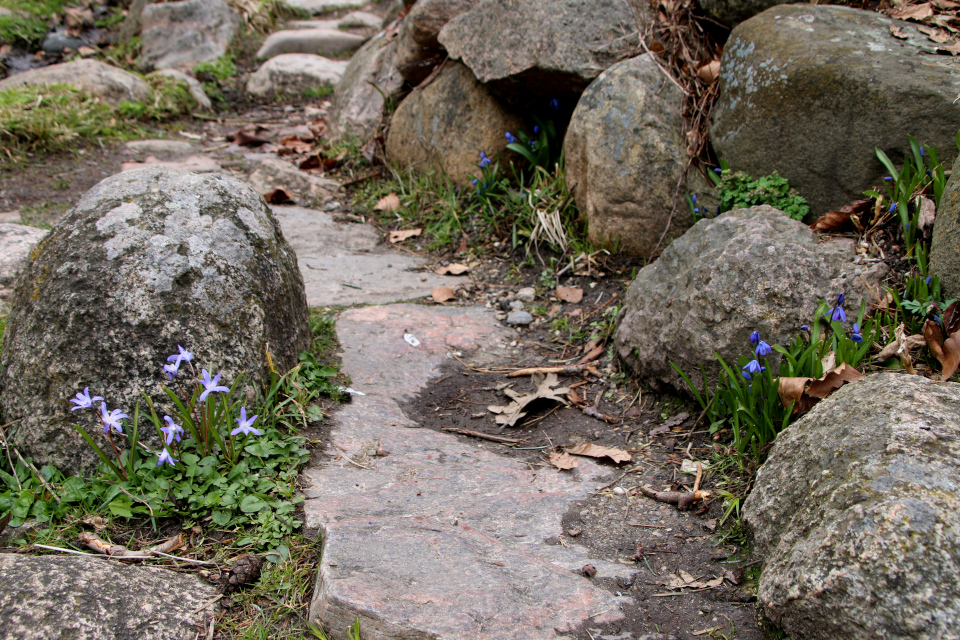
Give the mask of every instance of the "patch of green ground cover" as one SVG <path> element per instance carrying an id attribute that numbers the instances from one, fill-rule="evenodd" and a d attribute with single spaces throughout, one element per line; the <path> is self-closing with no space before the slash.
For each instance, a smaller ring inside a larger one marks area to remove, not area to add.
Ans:
<path id="1" fill-rule="evenodd" d="M 38 47 L 49 30 L 48 19 L 54 14 L 61 14 L 70 0 L 0 0 L 0 7 L 12 10 L 15 14 L 11 16 L 0 16 L 0 44 L 6 43 L 32 49 Z"/>

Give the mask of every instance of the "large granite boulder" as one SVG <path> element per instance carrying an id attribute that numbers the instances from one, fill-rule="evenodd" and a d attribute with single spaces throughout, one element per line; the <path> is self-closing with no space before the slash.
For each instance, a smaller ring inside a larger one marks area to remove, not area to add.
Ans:
<path id="1" fill-rule="evenodd" d="M 896 161 L 909 148 L 906 135 L 911 133 L 922 143 L 939 147 L 940 159 L 951 164 L 957 155 L 955 138 L 960 120 L 960 58 L 932 55 L 935 45 L 911 23 L 893 20 L 876 12 L 833 6 L 783 5 L 772 8 L 735 27 L 724 49 L 721 74 L 721 94 L 712 113 L 711 139 L 718 156 L 728 161 L 731 167 L 758 176 L 777 171 L 809 201 L 812 214 L 819 215 L 862 196 L 863 191 L 881 183 L 887 172 L 874 153 L 878 147 Z M 908 37 L 903 41 L 890 34 L 894 26 Z"/>
<path id="2" fill-rule="evenodd" d="M 605 69 L 623 59 L 636 55 L 640 50 L 636 34 L 642 29 L 637 19 L 643 3 L 632 5 L 629 0 L 482 0 L 479 5 L 453 19 L 444 26 L 438 38 L 453 59 L 460 60 L 471 69 L 476 77 L 495 91 L 519 103 L 529 104 L 555 98 L 576 97 Z"/>
<path id="3" fill-rule="evenodd" d="M 761 467 L 744 506 L 744 518 L 754 537 L 756 553 L 765 560 L 759 586 L 759 598 L 765 612 L 794 640 L 819 640 L 838 638 L 846 640 L 928 640 L 957 638 L 960 616 L 960 430 L 960 385 L 951 382 L 935 383 L 925 377 L 883 373 L 839 389 L 778 436 L 766 463 Z"/>
<path id="4" fill-rule="evenodd" d="M 57 64 L 20 73 L 0 81 L 0 91 L 26 86 L 46 86 L 56 84 L 69 84 L 114 106 L 124 101 L 137 102 L 149 102 L 152 98 L 152 89 L 141 77 L 99 61 L 90 59 L 81 59 L 70 62 Z"/>
<path id="5" fill-rule="evenodd" d="M 565 137 L 566 183 L 577 186 L 573 191 L 578 208 L 587 216 L 590 237 L 597 243 L 611 244 L 619 238 L 621 250 L 632 255 L 649 256 L 657 247 L 670 218 L 678 183 L 682 179 L 687 163 L 686 147 L 681 130 L 680 106 L 682 97 L 680 90 L 665 77 L 652 58 L 647 54 L 617 63 L 602 73 L 584 92 L 574 112 Z M 716 206 L 712 186 L 695 170 L 689 172 L 664 244 L 680 235 L 694 223 L 685 198 L 686 191 L 697 193 L 704 208 Z"/>
<path id="6" fill-rule="evenodd" d="M 170 2 L 159 4 L 149 4 L 143 9 L 141 30 L 142 46 L 142 66 L 147 69 L 173 68 L 187 70 L 199 63 L 215 61 L 226 53 L 227 48 L 239 29 L 241 21 L 239 16 L 224 0 L 183 0 L 178 2 Z"/>
<path id="7" fill-rule="evenodd" d="M 865 290 L 875 285 L 879 272 L 862 270 L 854 262 L 855 255 L 852 241 L 845 239 L 822 240 L 803 224 L 768 205 L 730 211 L 715 218 L 701 220 L 668 247 L 657 261 L 642 268 L 628 289 L 615 338 L 617 352 L 644 382 L 686 393 L 687 386 L 669 363 L 673 362 L 699 384 L 701 364 L 711 385 L 717 381 L 721 367 L 714 356 L 715 351 L 728 363 L 735 363 L 738 356 L 750 353 L 749 333 L 757 329 L 768 344 L 785 344 L 796 336 L 800 325 L 812 321 L 819 300 L 833 300 L 841 291 L 847 296 L 846 309 L 859 309 Z"/>
<path id="8" fill-rule="evenodd" d="M 40 464 L 51 463 L 66 471 L 87 468 L 96 458 L 70 425 L 76 422 L 93 429 L 94 415 L 70 413 L 67 399 L 85 387 L 131 415 L 143 391 L 166 408 L 168 401 L 157 383 L 167 381 L 160 368 L 180 344 L 195 354 L 195 365 L 221 373 L 228 386 L 245 372 L 245 397 L 256 397 L 270 377 L 265 355 L 268 346 L 278 370 L 291 368 L 311 339 L 303 282 L 295 256 L 262 198 L 246 184 L 226 176 L 144 168 L 117 174 L 92 187 L 35 249 L 14 292 L 1 361 L 0 410 L 5 421 L 22 420 L 12 440 L 24 455 L 31 455 Z M 157 440 L 151 429 L 140 429 L 149 444 Z"/>
<path id="9" fill-rule="evenodd" d="M 400 105 L 393 117 L 386 145 L 388 160 L 406 168 L 441 169 L 454 181 L 461 184 L 469 182 L 471 175 L 478 176 L 480 172 L 478 165 L 481 150 L 494 159 L 507 145 L 505 132 L 516 130 L 523 122 L 504 108 L 501 104 L 474 76 L 466 66 L 450 61 L 427 87 L 415 89 Z"/>
<path id="10" fill-rule="evenodd" d="M 954 162 L 951 174 L 940 200 L 940 206 L 935 219 L 930 250 L 929 267 L 931 273 L 939 276 L 943 292 L 946 298 L 960 298 L 960 158 Z"/>
<path id="11" fill-rule="evenodd" d="M 277 93 L 299 94 L 309 88 L 333 87 L 340 81 L 347 67 L 347 61 L 333 60 L 314 54 L 300 53 L 288 53 L 275 56 L 263 63 L 257 71 L 250 75 L 246 85 L 247 92 L 258 97 L 262 97 Z"/>
<path id="12" fill-rule="evenodd" d="M 382 32 L 364 45 L 350 60 L 340 82 L 336 85 L 332 102 L 332 108 L 328 117 L 328 137 L 335 142 L 350 138 L 365 142 L 375 135 L 383 119 L 387 98 L 393 98 L 398 95 L 403 84 L 403 78 L 396 68 L 397 38 L 388 38 Z"/>
<path id="13" fill-rule="evenodd" d="M 58 639 L 83 640 L 123 639 L 154 640 L 183 640 L 196 637 L 215 613 L 213 603 L 218 589 L 195 576 L 155 567 L 129 565 L 106 559 L 70 556 L 35 556 L 0 554 L 0 635 L 4 640 L 51 640 Z"/>
<path id="14" fill-rule="evenodd" d="M 445 57 L 445 52 L 438 39 L 440 31 L 450 20 L 478 5 L 481 0 L 419 0 L 412 7 L 401 25 L 397 58 L 397 67 L 402 75 L 414 85 L 421 83 Z"/>
<path id="15" fill-rule="evenodd" d="M 11 223 L 0 223 L 0 313 L 6 315 L 8 311 L 8 305 L 11 299 L 15 282 L 22 272 L 30 253 L 39 241 L 47 234 L 46 230 L 24 225 Z"/>

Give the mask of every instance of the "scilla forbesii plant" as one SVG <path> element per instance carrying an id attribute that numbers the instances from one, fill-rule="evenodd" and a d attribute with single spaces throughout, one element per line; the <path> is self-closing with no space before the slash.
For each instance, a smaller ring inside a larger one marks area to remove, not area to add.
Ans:
<path id="1" fill-rule="evenodd" d="M 132 417 L 119 408 L 110 409 L 102 396 L 92 396 L 88 387 L 71 399 L 72 411 L 90 409 L 97 417 L 103 433 L 74 426 L 101 459 L 98 475 L 89 481 L 90 493 L 100 496 L 89 505 L 96 510 L 108 507 L 113 516 L 150 518 L 176 515 L 191 521 L 208 521 L 219 527 L 248 526 L 247 535 L 236 542 L 240 547 L 249 544 L 273 546 L 302 523 L 292 518 L 300 497 L 295 497 L 297 471 L 310 459 L 303 436 L 280 431 L 276 398 L 281 380 L 276 376 L 259 411 L 250 411 L 234 398 L 241 383 L 240 377 L 229 387 L 222 383 L 222 375 L 194 369 L 193 354 L 179 346 L 178 353 L 170 356 L 163 368 L 169 383 L 161 386 L 174 408 L 173 415 L 159 416 L 149 395 L 135 406 Z M 151 422 L 161 442 L 156 452 L 140 440 L 142 425 Z M 146 404 L 148 417 L 144 420 L 140 407 Z"/>

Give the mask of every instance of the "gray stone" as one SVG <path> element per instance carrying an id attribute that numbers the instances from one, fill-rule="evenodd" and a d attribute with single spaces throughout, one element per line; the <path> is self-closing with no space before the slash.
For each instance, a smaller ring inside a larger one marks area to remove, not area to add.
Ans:
<path id="1" fill-rule="evenodd" d="M 145 391 L 164 410 L 169 401 L 157 384 L 167 381 L 160 368 L 179 343 L 195 354 L 195 364 L 221 374 L 229 386 L 245 371 L 245 397 L 257 397 L 270 377 L 264 355 L 267 343 L 277 368 L 284 371 L 296 364 L 299 352 L 310 344 L 311 336 L 303 284 L 294 254 L 262 198 L 243 182 L 221 175 L 203 175 L 152 168 L 117 174 L 91 188 L 37 247 L 16 286 L 5 336 L 0 383 L 0 409 L 7 422 L 23 418 L 12 440 L 24 455 L 31 455 L 40 464 L 51 463 L 68 472 L 90 467 L 96 457 L 70 426 L 75 422 L 96 431 L 94 415 L 69 413 L 67 399 L 87 386 L 109 404 L 131 415 Z M 140 436 L 155 447 L 157 436 L 142 428 Z"/>
<path id="2" fill-rule="evenodd" d="M 327 628 L 343 629 L 358 615 L 362 629 L 372 637 L 483 640 L 510 638 L 556 640 L 586 621 L 599 624 L 621 618 L 619 599 L 571 570 L 590 562 L 606 578 L 632 575 L 634 569 L 590 557 L 587 550 L 574 544 L 551 546 L 544 541 L 562 534 L 562 515 L 576 502 L 601 487 L 609 471 L 584 458 L 574 475 L 530 467 L 444 433 L 418 428 L 404 414 L 397 401 L 420 393 L 456 350 L 475 365 L 484 366 L 488 353 L 502 354 L 511 333 L 495 321 L 492 312 L 477 308 L 434 308 L 417 305 L 355 308 L 342 313 L 337 323 L 344 372 L 351 376 L 353 388 L 364 393 L 339 412 L 328 446 L 328 461 L 305 471 L 305 529 L 322 535 L 324 545 L 310 617 Z M 416 335 L 421 344 L 414 348 L 403 339 L 404 332 Z M 363 463 L 364 469 L 346 463 L 344 455 Z M 390 454 L 373 456 L 378 447 Z"/>
<path id="3" fill-rule="evenodd" d="M 299 94 L 306 88 L 334 87 L 344 75 L 348 62 L 332 60 L 317 55 L 301 53 L 279 54 L 264 63 L 251 75 L 246 85 L 247 93 L 258 96 L 265 96 L 279 92 Z"/>
<path id="4" fill-rule="evenodd" d="M 285 3 L 295 8 L 314 15 L 326 13 L 345 8 L 360 8 L 367 4 L 368 0 L 285 0 Z"/>
<path id="5" fill-rule="evenodd" d="M 758 595 L 765 612 L 794 640 L 847 639 L 932 640 L 958 637 L 960 614 L 960 514 L 960 385 L 950 382 L 936 383 L 924 377 L 883 373 L 839 389 L 778 436 L 744 506 L 744 519 L 754 536 L 756 552 L 765 560 Z"/>
<path id="6" fill-rule="evenodd" d="M 147 140 L 138 140 L 126 142 L 124 146 L 130 150 L 142 153 L 151 153 L 171 155 L 178 155 L 194 153 L 197 149 L 197 145 L 192 142 L 184 140 L 156 139 L 149 139 Z"/>
<path id="7" fill-rule="evenodd" d="M 439 32 L 450 20 L 480 4 L 480 0 L 419 0 L 412 7 L 402 23 L 399 37 L 397 66 L 401 74 L 414 85 L 418 84 L 428 77 L 434 68 L 446 57 L 445 52 L 438 40 Z"/>
<path id="8" fill-rule="evenodd" d="M 389 39 L 380 34 L 363 46 L 351 59 L 334 91 L 333 104 L 328 120 L 330 139 L 335 142 L 352 139 L 365 142 L 376 134 L 383 119 L 386 98 L 396 98 L 403 84 L 403 78 L 396 68 L 395 61 L 397 49 L 396 39 Z"/>
<path id="9" fill-rule="evenodd" d="M 162 160 L 150 155 L 141 162 L 125 162 L 121 164 L 121 173 L 151 167 L 156 167 L 180 171 L 187 171 L 195 173 L 219 173 L 222 169 L 218 162 L 209 156 L 204 155 L 178 156 L 174 159 Z M 161 154 L 171 156 L 176 154 L 168 154 Z"/>
<path id="10" fill-rule="evenodd" d="M 206 94 L 201 83 L 197 79 L 178 70 L 174 69 L 159 69 L 149 75 L 155 75 L 172 78 L 181 82 L 186 85 L 191 96 L 198 104 L 201 108 L 209 110 L 213 107 L 210 99 Z"/>
<path id="11" fill-rule="evenodd" d="M 663 252 L 658 260 L 641 269 L 627 290 L 614 343 L 620 356 L 645 382 L 687 393 L 687 387 L 670 363 L 675 363 L 695 381 L 699 381 L 701 364 L 705 369 L 710 386 L 716 383 L 721 368 L 714 355 L 715 351 L 729 364 L 752 351 L 748 335 L 756 329 L 768 344 L 785 344 L 797 335 L 799 326 L 812 321 L 819 300 L 833 301 L 838 293 L 845 292 L 847 310 L 858 310 L 866 292 L 877 285 L 882 272 L 878 266 L 857 275 L 853 242 L 846 239 L 822 240 L 806 226 L 767 205 L 727 212 L 716 218 L 701 220 Z"/>
<path id="12" fill-rule="evenodd" d="M 343 29 L 374 29 L 378 30 L 382 27 L 383 20 L 380 16 L 368 12 L 360 11 L 354 11 L 341 18 L 338 22 L 338 28 Z"/>
<path id="13" fill-rule="evenodd" d="M 574 112 L 565 137 L 566 183 L 575 186 L 574 194 L 579 210 L 586 214 L 590 236 L 596 243 L 611 245 L 619 241 L 620 250 L 630 255 L 649 256 L 660 246 L 679 236 L 693 224 L 693 216 L 685 200 L 686 192 L 697 193 L 703 206 L 713 208 L 716 203 L 712 186 L 695 170 L 687 171 L 686 190 L 681 189 L 675 212 L 674 199 L 687 165 L 686 143 L 682 135 L 680 111 L 682 94 L 674 84 L 665 78 L 654 59 L 647 54 L 617 63 L 602 73 L 584 92 Z M 661 240 L 669 220 L 670 228 L 663 244 Z"/>
<path id="14" fill-rule="evenodd" d="M 862 197 L 862 191 L 881 184 L 887 172 L 874 153 L 878 147 L 896 161 L 909 149 L 906 133 L 915 136 L 921 144 L 937 145 L 941 160 L 950 165 L 957 156 L 955 138 L 960 117 L 960 59 L 933 54 L 935 45 L 914 24 L 891 19 L 879 13 L 835 6 L 780 5 L 736 26 L 725 46 L 722 63 L 720 96 L 712 112 L 711 139 L 718 156 L 728 161 L 732 169 L 744 171 L 756 177 L 777 171 L 807 199 L 815 216 Z M 890 27 L 898 27 L 909 39 L 901 40 L 891 36 Z"/>
<path id="15" fill-rule="evenodd" d="M 143 9 L 141 30 L 142 46 L 142 66 L 147 69 L 173 68 L 187 70 L 202 62 L 212 62 L 223 56 L 239 28 L 241 21 L 239 15 L 222 0 L 184 0 L 159 4 L 149 4 Z"/>
<path id="16" fill-rule="evenodd" d="M 335 30 L 340 28 L 340 20 L 295 20 L 287 22 L 285 26 L 289 29 L 324 29 Z"/>
<path id="17" fill-rule="evenodd" d="M 54 84 L 69 84 L 114 106 L 123 101 L 140 102 L 149 102 L 152 98 L 152 92 L 149 85 L 141 78 L 131 73 L 96 60 L 82 59 L 70 62 L 57 64 L 20 73 L 0 81 L 0 91 L 23 86 L 44 86 Z"/>
<path id="18" fill-rule="evenodd" d="M 518 290 L 515 297 L 519 300 L 529 303 L 534 302 L 536 295 L 536 290 L 532 287 L 525 287 Z"/>
<path id="19" fill-rule="evenodd" d="M 329 201 L 340 189 L 340 185 L 335 181 L 300 170 L 290 163 L 275 157 L 268 157 L 260 162 L 248 181 L 262 196 L 275 189 L 282 188 L 296 201 L 302 204 L 319 202 L 323 203 Z"/>
<path id="20" fill-rule="evenodd" d="M 939 276 L 943 292 L 946 298 L 960 298 L 960 157 L 954 165 L 941 198 L 939 211 L 936 212 L 929 258 L 929 268 L 931 273 Z"/>
<path id="21" fill-rule="evenodd" d="M 55 639 L 94 640 L 133 638 L 145 640 L 185 640 L 194 638 L 215 612 L 210 601 L 217 596 L 216 588 L 194 576 L 154 567 L 129 565 L 94 557 L 89 558 L 0 554 L 0 582 L 4 587 L 0 592 L 0 636 L 6 640 L 51 640 Z"/>
<path id="22" fill-rule="evenodd" d="M 639 45 L 636 35 L 641 28 L 637 21 L 637 11 L 646 11 L 644 4 L 632 6 L 630 0 L 486 0 L 475 8 L 454 18 L 443 27 L 438 38 L 453 59 L 461 60 L 481 82 L 497 92 L 521 103 L 577 96 L 605 69 L 621 60 L 636 54 Z"/>
<path id="23" fill-rule="evenodd" d="M 46 35 L 41 45 L 42 50 L 49 53 L 62 53 L 67 50 L 77 51 L 81 46 L 89 46 L 88 42 L 81 38 L 71 36 L 64 30 L 57 30 Z"/>
<path id="24" fill-rule="evenodd" d="M 281 54 L 295 53 L 312 54 L 327 56 L 352 52 L 361 47 L 367 38 L 336 29 L 310 28 L 278 31 L 269 36 L 258 51 L 255 57 L 263 59 L 269 59 Z"/>
<path id="25" fill-rule="evenodd" d="M 525 304 L 520 300 L 514 300 L 507 305 L 507 309 L 515 311 L 521 311 L 525 308 Z"/>
<path id="26" fill-rule="evenodd" d="M 526 326 L 532 323 L 534 319 L 532 315 L 528 312 L 520 310 L 515 310 L 508 313 L 506 320 L 506 324 L 513 326 Z"/>
<path id="27" fill-rule="evenodd" d="M 716 20 L 728 26 L 733 27 L 771 7 L 782 4 L 793 3 L 792 0 L 698 0 L 698 4 L 705 12 Z"/>
<path id="28" fill-rule="evenodd" d="M 285 236 L 297 254 L 300 270 L 303 275 L 308 305 L 312 307 L 348 306 L 358 304 L 382 304 L 418 299 L 431 294 L 433 288 L 440 286 L 456 286 L 468 283 L 470 278 L 462 277 L 439 276 L 429 269 L 426 260 L 394 250 L 388 245 L 380 244 L 380 233 L 367 224 L 347 224 L 335 222 L 331 213 L 298 207 L 274 206 L 273 208 Z"/>
<path id="29" fill-rule="evenodd" d="M 466 66 L 452 61 L 447 63 L 435 79 L 424 87 L 415 89 L 400 105 L 394 114 L 386 144 L 386 153 L 389 160 L 403 167 L 423 170 L 438 169 L 444 172 L 456 183 L 465 184 L 480 173 L 478 166 L 481 150 L 495 160 L 506 147 L 505 132 L 518 129 L 523 124 L 520 118 L 511 113 L 477 80 Z"/>
<path id="30" fill-rule="evenodd" d="M 16 280 L 22 272 L 30 252 L 47 233 L 46 230 L 14 223 L 0 223 L 0 300 L 3 308 L 10 302 L 13 288 Z"/>

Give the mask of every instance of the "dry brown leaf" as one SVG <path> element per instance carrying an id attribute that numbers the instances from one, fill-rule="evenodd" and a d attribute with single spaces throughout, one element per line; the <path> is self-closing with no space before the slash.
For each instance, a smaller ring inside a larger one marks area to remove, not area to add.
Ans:
<path id="1" fill-rule="evenodd" d="M 934 27 L 918 26 L 918 31 L 927 35 L 930 40 L 936 43 L 943 43 L 949 41 L 950 37 L 948 33 L 942 29 Z"/>
<path id="2" fill-rule="evenodd" d="M 271 204 L 284 204 L 295 203 L 295 200 L 289 192 L 282 188 L 275 188 L 262 195 L 264 196 L 265 201 Z"/>
<path id="3" fill-rule="evenodd" d="M 829 372 L 819 379 L 812 381 L 806 391 L 807 394 L 813 397 L 821 399 L 825 398 L 836 389 L 849 382 L 854 382 L 861 379 L 865 376 L 853 367 L 846 363 L 842 363 L 839 367 Z"/>
<path id="4" fill-rule="evenodd" d="M 12 50 L 12 46 L 9 44 L 3 44 L 1 45 L 0 46 L 0 56 L 6 56 Z"/>
<path id="5" fill-rule="evenodd" d="M 566 387 L 551 388 L 558 384 L 558 376 L 554 373 L 549 373 L 544 377 L 539 374 L 532 374 L 532 380 L 536 387 L 533 392 L 524 394 L 509 388 L 504 389 L 504 393 L 514 400 L 507 406 L 488 406 L 488 410 L 493 413 L 498 414 L 495 420 L 499 424 L 505 426 L 515 426 L 518 421 L 527 415 L 527 409 L 534 403 L 542 400 L 561 403 L 567 405 L 567 401 L 563 396 L 570 393 L 570 389 Z"/>
<path id="6" fill-rule="evenodd" d="M 549 462 L 560 470 L 569 470 L 577 467 L 579 463 L 578 459 L 566 453 L 552 452 L 554 453 L 549 454 Z"/>
<path id="7" fill-rule="evenodd" d="M 470 271 L 470 268 L 465 265 L 457 263 L 442 266 L 434 271 L 441 276 L 442 275 L 461 275 Z"/>
<path id="8" fill-rule="evenodd" d="M 243 130 L 239 130 L 235 134 L 233 142 L 239 146 L 255 147 L 267 144 L 269 140 Z"/>
<path id="9" fill-rule="evenodd" d="M 930 3 L 924 3 L 915 5 L 908 5 L 900 9 L 890 12 L 890 16 L 896 19 L 903 20 L 909 20 L 920 21 L 933 16 L 933 9 Z"/>
<path id="10" fill-rule="evenodd" d="M 416 229 L 412 229 L 395 231 L 391 231 L 389 235 L 389 242 L 395 244 L 403 241 L 409 238 L 419 236 L 423 229 L 418 228 Z"/>
<path id="11" fill-rule="evenodd" d="M 942 364 L 944 360 L 943 343 L 943 335 L 940 325 L 935 321 L 927 319 L 922 328 L 922 333 L 927 346 L 931 352 Z"/>
<path id="12" fill-rule="evenodd" d="M 890 24 L 889 30 L 892 36 L 899 39 L 907 39 L 908 37 L 898 26 L 894 24 Z"/>
<path id="13" fill-rule="evenodd" d="M 562 301 L 574 304 L 578 303 L 582 300 L 584 293 L 582 289 L 578 287 L 557 287 L 555 294 L 558 299 Z"/>
<path id="14" fill-rule="evenodd" d="M 942 51 L 949 53 L 954 56 L 960 55 L 960 42 L 955 41 L 949 45 L 944 46 L 940 46 L 937 48 L 937 52 Z"/>
<path id="15" fill-rule="evenodd" d="M 960 301 L 956 301 L 947 307 L 944 311 L 942 315 L 943 324 L 946 329 L 947 334 L 949 335 L 960 331 Z"/>
<path id="16" fill-rule="evenodd" d="M 951 378 L 957 370 L 960 365 L 960 332 L 951 334 L 944 342 L 943 347 L 944 358 L 941 361 L 942 367 L 941 380 L 947 380 Z"/>
<path id="17" fill-rule="evenodd" d="M 456 291 L 451 287 L 440 286 L 442 287 L 437 287 L 432 290 L 432 297 L 435 302 L 440 303 L 448 301 L 456 298 Z"/>
<path id="18" fill-rule="evenodd" d="M 698 68 L 697 73 L 698 77 L 705 83 L 710 84 L 716 81 L 720 74 L 721 64 L 720 60 L 711 60 L 703 64 Z"/>
<path id="19" fill-rule="evenodd" d="M 91 47 L 87 46 L 81 46 L 77 49 L 77 53 L 82 57 L 88 57 L 96 54 L 97 50 Z"/>
<path id="20" fill-rule="evenodd" d="M 828 372 L 833 370 L 836 366 L 836 355 L 834 351 L 830 351 L 821 359 L 821 367 L 823 371 Z"/>
<path id="21" fill-rule="evenodd" d="M 586 364 L 595 360 L 601 356 L 604 352 L 604 347 L 602 344 L 598 344 L 581 358 L 577 361 L 576 365 L 581 365 Z"/>
<path id="22" fill-rule="evenodd" d="M 851 218 L 855 216 L 859 218 L 862 213 L 867 211 L 871 208 L 872 200 L 855 200 L 845 205 L 838 210 L 828 212 L 811 225 L 810 228 L 816 231 L 830 231 L 839 229 L 851 221 Z"/>
<path id="23" fill-rule="evenodd" d="M 661 582 L 666 588 L 676 590 L 686 588 L 701 589 L 714 588 L 720 586 L 723 582 L 724 578 L 723 576 L 705 581 L 696 579 L 689 573 L 681 569 L 677 574 L 669 574 L 666 580 Z"/>
<path id="24" fill-rule="evenodd" d="M 936 206 L 934 202 L 931 198 L 920 196 L 920 212 L 917 226 L 920 231 L 933 226 L 936 214 Z"/>
<path id="25" fill-rule="evenodd" d="M 789 407 L 791 402 L 793 402 L 793 415 L 801 415 L 809 411 L 818 400 L 812 398 L 805 393 L 806 385 L 813 379 L 805 377 L 780 377 L 778 392 L 781 402 L 784 407 Z"/>
<path id="26" fill-rule="evenodd" d="M 390 193 L 378 201 L 375 207 L 378 211 L 391 212 L 401 207 L 401 203 L 399 198 L 396 193 Z"/>
<path id="27" fill-rule="evenodd" d="M 790 402 L 794 402 L 793 414 L 797 415 L 805 413 L 811 409 L 819 400 L 828 396 L 831 392 L 849 382 L 853 382 L 864 378 L 863 374 L 845 362 L 817 380 L 803 377 L 780 377 L 778 392 L 783 406 L 789 406 Z"/>
<path id="28" fill-rule="evenodd" d="M 613 448 L 605 447 L 588 443 L 582 443 L 572 448 L 567 449 L 567 452 L 576 455 L 580 455 L 597 458 L 607 457 L 617 463 L 628 462 L 632 460 L 632 456 L 624 450 Z"/>

